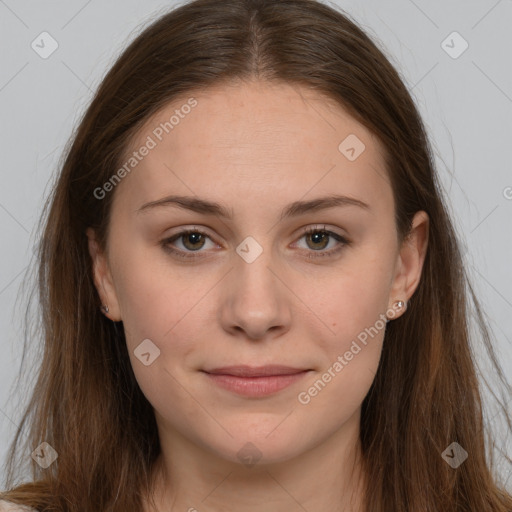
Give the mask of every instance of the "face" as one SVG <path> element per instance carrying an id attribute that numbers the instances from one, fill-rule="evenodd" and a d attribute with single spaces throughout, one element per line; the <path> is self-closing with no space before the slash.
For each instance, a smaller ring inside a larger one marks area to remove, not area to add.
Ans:
<path id="1" fill-rule="evenodd" d="M 426 217 L 422 211 L 414 218 L 414 235 L 409 243 L 400 246 L 394 221 L 394 200 L 379 140 L 335 103 L 306 89 L 281 84 L 255 83 L 214 88 L 174 101 L 149 120 L 132 142 L 123 179 L 109 192 L 114 194 L 107 254 L 100 251 L 88 231 L 97 289 L 112 321 L 122 320 L 134 373 L 145 396 L 154 407 L 160 434 L 185 440 L 225 460 L 239 462 L 253 451 L 262 463 L 288 460 L 328 440 L 356 419 L 377 370 L 385 332 L 385 316 L 396 318 L 404 312 L 392 308 L 395 301 L 409 299 L 418 283 L 425 252 Z M 208 371 L 229 366 L 261 367 L 279 364 L 302 372 L 293 376 L 255 377 L 212 376 Z M 162 199 L 176 195 L 217 204 L 196 211 Z M 348 198 L 324 203 L 318 200 L 336 196 Z M 129 161 L 135 150 L 137 160 Z"/>

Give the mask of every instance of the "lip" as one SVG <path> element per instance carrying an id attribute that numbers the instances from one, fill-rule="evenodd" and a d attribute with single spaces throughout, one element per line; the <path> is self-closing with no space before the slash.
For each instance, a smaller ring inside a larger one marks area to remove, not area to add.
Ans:
<path id="1" fill-rule="evenodd" d="M 242 377 L 263 377 L 274 376 L 291 375 L 306 371 L 308 369 L 291 367 L 282 365 L 248 366 L 250 365 L 238 365 L 234 366 L 229 366 L 208 370 L 204 370 L 206 373 L 228 375 Z"/>
<path id="2" fill-rule="evenodd" d="M 250 397 L 261 397 L 273 394 L 286 388 L 302 379 L 311 370 L 275 365 L 269 365 L 267 366 L 254 367 L 248 366 L 233 366 L 213 369 L 208 371 L 202 370 L 212 382 L 225 389 L 243 396 Z"/>

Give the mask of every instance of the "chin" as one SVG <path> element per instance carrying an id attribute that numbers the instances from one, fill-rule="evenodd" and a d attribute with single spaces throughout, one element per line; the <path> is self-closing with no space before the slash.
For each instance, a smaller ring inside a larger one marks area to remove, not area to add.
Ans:
<path id="1" fill-rule="evenodd" d="M 235 431 L 233 425 L 228 429 L 233 437 L 226 436 L 218 443 L 209 443 L 212 450 L 220 457 L 226 460 L 249 467 L 284 462 L 293 458 L 308 450 L 309 446 L 303 446 L 297 442 L 301 437 L 299 432 L 293 432 L 279 426 L 279 421 L 274 423 L 272 429 L 257 429 L 253 431 L 245 428 Z"/>

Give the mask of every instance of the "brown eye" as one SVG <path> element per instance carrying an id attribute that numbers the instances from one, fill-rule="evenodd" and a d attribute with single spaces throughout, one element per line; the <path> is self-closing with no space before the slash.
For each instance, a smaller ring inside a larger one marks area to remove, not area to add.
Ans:
<path id="1" fill-rule="evenodd" d="M 316 227 L 308 229 L 301 238 L 306 238 L 306 245 L 307 257 L 310 258 L 334 256 L 346 246 L 350 245 L 350 241 L 344 237 L 332 231 L 328 230 L 324 227 Z M 332 240 L 337 242 L 333 248 L 325 250 L 331 241 Z"/>
<path id="2" fill-rule="evenodd" d="M 202 248 L 205 242 L 203 233 L 198 232 L 192 232 L 180 235 L 183 240 L 183 245 L 188 249 L 194 251 Z"/>
<path id="3" fill-rule="evenodd" d="M 192 229 L 184 230 L 160 242 L 161 245 L 165 251 L 184 259 L 202 258 L 205 251 L 201 250 L 205 245 L 207 239 L 211 240 L 210 236 L 206 233 L 196 228 Z M 177 241 L 181 243 L 182 247 L 176 248 Z"/>
<path id="4" fill-rule="evenodd" d="M 306 240 L 311 240 L 313 245 L 314 246 L 309 246 L 313 249 L 318 249 L 323 250 L 328 244 L 330 236 L 327 232 L 323 231 L 313 231 L 306 234 Z"/>

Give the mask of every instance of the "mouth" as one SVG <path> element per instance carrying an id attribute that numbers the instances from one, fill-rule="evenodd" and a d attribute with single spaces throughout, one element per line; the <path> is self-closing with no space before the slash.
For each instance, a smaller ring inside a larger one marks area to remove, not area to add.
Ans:
<path id="1" fill-rule="evenodd" d="M 308 369 L 279 365 L 252 366 L 246 365 L 239 365 L 237 366 L 229 366 L 207 370 L 202 370 L 207 373 L 217 375 L 228 375 L 240 377 L 264 377 L 275 376 L 292 375 L 306 371 L 308 371 Z"/>
<path id="2" fill-rule="evenodd" d="M 210 381 L 222 388 L 240 395 L 248 397 L 261 397 L 273 394 L 286 388 L 304 378 L 311 370 L 278 365 L 271 365 L 256 367 L 243 365 L 218 368 L 207 370 L 201 370 L 208 377 Z"/>

